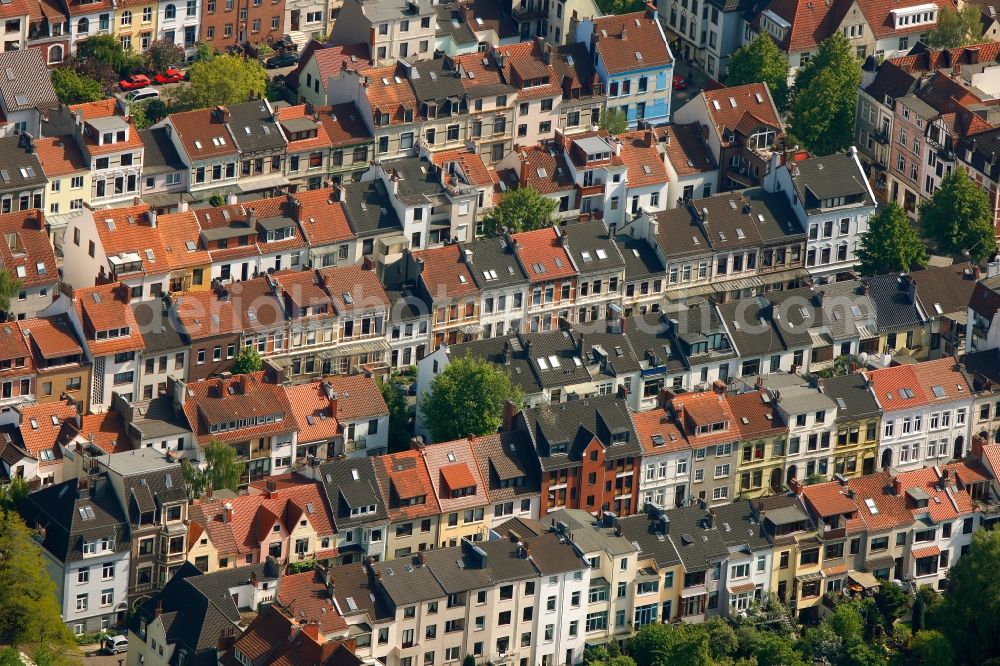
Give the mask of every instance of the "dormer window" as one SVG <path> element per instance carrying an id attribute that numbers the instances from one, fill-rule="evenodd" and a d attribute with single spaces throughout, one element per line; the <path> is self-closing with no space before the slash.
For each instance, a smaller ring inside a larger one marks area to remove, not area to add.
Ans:
<path id="1" fill-rule="evenodd" d="M 294 227 L 282 227 L 272 230 L 268 230 L 266 238 L 267 242 L 272 242 L 284 240 L 294 237 Z"/>
<path id="2" fill-rule="evenodd" d="M 938 6 L 932 3 L 890 10 L 894 20 L 894 27 L 898 29 L 918 25 L 924 25 L 936 23 L 937 18 Z"/>
<path id="3" fill-rule="evenodd" d="M 130 327 L 123 327 L 119 328 L 115 328 L 106 330 L 96 331 L 95 336 L 96 340 L 104 340 L 121 338 L 130 336 Z"/>

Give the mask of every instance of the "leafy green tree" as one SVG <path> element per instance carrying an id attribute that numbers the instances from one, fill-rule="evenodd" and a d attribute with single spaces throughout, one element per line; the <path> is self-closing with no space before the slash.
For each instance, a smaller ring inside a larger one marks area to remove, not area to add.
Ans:
<path id="1" fill-rule="evenodd" d="M 644 10 L 646 6 L 644 0 L 598 0 L 597 4 L 603 15 L 617 15 L 635 12 Z"/>
<path id="2" fill-rule="evenodd" d="M 512 233 L 536 229 L 550 223 L 552 216 L 559 206 L 556 200 L 542 195 L 536 190 L 528 186 L 506 191 L 499 203 L 488 211 L 484 220 L 484 227 L 486 235 L 494 235 L 506 226 Z"/>
<path id="3" fill-rule="evenodd" d="M 262 65 L 256 60 L 230 55 L 220 55 L 208 60 L 196 61 L 188 71 L 190 85 L 178 91 L 177 98 L 180 105 L 193 109 L 240 103 L 263 97 L 266 91 L 267 75 Z"/>
<path id="4" fill-rule="evenodd" d="M 131 104 L 130 109 L 133 125 L 137 130 L 145 129 L 165 118 L 168 114 L 169 110 L 165 102 L 158 98 L 153 98 Z"/>
<path id="5" fill-rule="evenodd" d="M 872 644 L 864 643 L 857 643 L 846 647 L 842 656 L 838 663 L 841 666 L 886 666 L 888 659 L 884 648 Z"/>
<path id="6" fill-rule="evenodd" d="M 936 28 L 929 33 L 926 41 L 932 48 L 939 49 L 956 48 L 984 41 L 983 36 L 980 7 L 974 4 L 967 4 L 961 9 L 955 9 L 946 6 L 939 12 Z"/>
<path id="7" fill-rule="evenodd" d="M 858 604 L 848 602 L 844 602 L 837 605 L 837 606 L 827 620 L 833 630 L 842 640 L 846 644 L 853 644 L 861 642 L 864 638 L 863 634 L 865 623 L 864 618 Z"/>
<path id="8" fill-rule="evenodd" d="M 851 372 L 852 367 L 852 363 L 856 362 L 856 357 L 849 354 L 841 354 L 835 358 L 833 364 L 816 373 L 819 377 L 828 379 L 831 378 L 845 376 Z"/>
<path id="9" fill-rule="evenodd" d="M 100 34 L 88 38 L 77 45 L 76 58 L 81 61 L 108 66 L 117 76 L 123 76 L 129 73 L 140 64 L 139 56 L 131 51 L 125 51 L 120 41 L 111 34 Z"/>
<path id="10" fill-rule="evenodd" d="M 233 374 L 246 374 L 258 372 L 262 369 L 262 362 L 259 352 L 253 347 L 248 345 L 243 347 L 239 352 L 234 362 L 232 370 Z"/>
<path id="11" fill-rule="evenodd" d="M 837 32 L 822 42 L 816 56 L 796 72 L 795 88 L 791 103 L 791 125 L 793 134 L 800 139 L 811 152 L 820 155 L 828 155 L 845 149 L 851 145 L 853 137 L 857 91 L 861 81 L 861 63 L 855 57 L 854 48 L 842 33 Z"/>
<path id="12" fill-rule="evenodd" d="M 709 636 L 709 648 L 713 661 L 717 663 L 722 662 L 736 653 L 739 647 L 739 639 L 736 631 L 729 622 L 721 618 L 715 617 L 704 624 Z"/>
<path id="13" fill-rule="evenodd" d="M 0 507 L 7 509 L 16 509 L 24 498 L 28 495 L 29 491 L 28 485 L 24 478 L 19 476 L 14 476 L 9 483 L 5 486 L 0 487 Z"/>
<path id="14" fill-rule="evenodd" d="M 619 107 L 608 107 L 600 116 L 599 127 L 613 136 L 619 135 L 625 132 L 628 126 L 628 120 L 626 115 Z"/>
<path id="15" fill-rule="evenodd" d="M 9 271 L 4 269 L 0 271 L 0 311 L 5 312 L 9 311 L 12 298 L 20 292 L 23 283 Z"/>
<path id="16" fill-rule="evenodd" d="M 884 580 L 880 584 L 879 588 L 875 595 L 875 605 L 881 616 L 884 635 L 892 635 L 892 627 L 896 620 L 903 616 L 909 608 L 910 600 L 909 595 L 893 582 Z"/>
<path id="17" fill-rule="evenodd" d="M 933 630 L 917 631 L 910 642 L 910 663 L 928 666 L 950 666 L 955 664 L 955 653 L 950 642 L 941 632 Z"/>
<path id="18" fill-rule="evenodd" d="M 786 55 L 779 49 L 773 39 L 765 37 L 746 43 L 730 55 L 727 66 L 726 86 L 735 86 L 759 82 L 765 83 L 770 90 L 774 101 L 779 109 L 784 109 L 788 100 L 788 78 L 789 68 Z"/>
<path id="19" fill-rule="evenodd" d="M 407 449 L 410 441 L 410 435 L 408 421 L 407 405 L 401 393 L 400 387 L 392 382 L 379 380 L 379 387 L 389 413 L 388 440 L 388 447 L 391 452 L 400 451 Z"/>
<path id="20" fill-rule="evenodd" d="M 842 638 L 834 631 L 829 622 L 822 622 L 814 627 L 809 627 L 804 630 L 798 645 L 799 649 L 807 659 L 811 659 L 817 663 L 836 663 L 840 660 L 840 656 L 844 646 Z"/>
<path id="21" fill-rule="evenodd" d="M 642 626 L 629 642 L 629 653 L 638 666 L 663 666 L 667 664 L 683 664 L 687 666 L 711 666 L 713 662 L 709 648 L 708 634 L 703 626 L 688 624 L 672 625 L 656 624 L 647 624 Z"/>
<path id="22" fill-rule="evenodd" d="M 205 461 L 204 468 L 200 468 L 192 464 L 187 460 L 182 461 L 182 475 L 189 489 L 189 493 L 195 498 L 200 498 L 209 490 L 219 490 L 225 488 L 236 491 L 243 476 L 244 470 L 244 465 L 236 459 L 236 453 L 234 448 L 226 443 L 212 438 L 203 450 Z"/>
<path id="23" fill-rule="evenodd" d="M 938 627 L 949 638 L 956 655 L 955 664 L 983 664 L 989 659 L 1000 655 L 1000 577 L 996 573 L 1000 568 L 1000 530 L 978 530 L 973 533 L 969 551 L 954 563 L 948 571 L 948 589 L 939 608 L 935 613 Z"/>
<path id="24" fill-rule="evenodd" d="M 142 56 L 144 68 L 152 74 L 162 73 L 170 66 L 176 67 L 182 65 L 185 59 L 184 49 L 171 40 L 159 39 L 150 44 L 146 51 Z"/>
<path id="25" fill-rule="evenodd" d="M 454 360 L 442 373 L 435 377 L 421 408 L 423 417 L 435 441 L 448 441 L 472 435 L 479 436 L 496 432 L 502 423 L 505 403 L 509 400 L 520 406 L 523 396 L 521 389 L 513 385 L 509 375 L 497 366 L 484 360 L 466 356 Z"/>
<path id="26" fill-rule="evenodd" d="M 863 276 L 871 276 L 926 267 L 927 263 L 927 251 L 902 208 L 893 201 L 883 208 L 870 220 L 868 230 L 862 235 L 857 252 L 859 262 L 858 269 Z"/>
<path id="27" fill-rule="evenodd" d="M 25 651 L 37 661 L 44 659 L 53 664 L 73 663 L 79 654 L 72 636 L 60 616 L 60 605 L 56 595 L 56 586 L 47 571 L 41 548 L 19 516 L 11 510 L 0 510 L 0 614 L 0 635 L 15 648 Z"/>
<path id="28" fill-rule="evenodd" d="M 991 207 L 987 194 L 971 179 L 964 168 L 960 167 L 944 178 L 930 200 L 920 205 L 920 218 L 924 236 L 937 242 L 941 251 L 954 254 L 967 252 L 972 261 L 978 263 L 996 253 L 996 235 Z"/>
<path id="29" fill-rule="evenodd" d="M 937 628 L 937 614 L 941 607 L 943 600 L 943 595 L 936 589 L 929 585 L 923 585 L 918 588 L 916 596 L 922 603 L 925 609 L 925 624 L 921 629 L 933 628 Z"/>
<path id="30" fill-rule="evenodd" d="M 0 666 L 25 666 L 20 656 L 19 651 L 11 647 L 5 647 L 0 653 Z"/>
<path id="31" fill-rule="evenodd" d="M 69 105 L 97 101 L 105 98 L 104 90 L 101 82 L 69 67 L 62 67 L 51 70 L 51 82 L 60 102 Z"/>
<path id="32" fill-rule="evenodd" d="M 212 45 L 209 41 L 199 43 L 192 61 L 197 62 L 208 61 L 214 59 L 219 53 Z"/>
<path id="33" fill-rule="evenodd" d="M 219 194 L 214 194 L 209 197 L 208 202 L 211 207 L 219 207 L 224 206 L 226 202 L 225 197 Z"/>
<path id="34" fill-rule="evenodd" d="M 476 666 L 476 660 L 474 655 L 470 654 L 466 654 L 463 660 L 462 666 Z"/>
<path id="35" fill-rule="evenodd" d="M 917 632 L 926 628 L 926 607 L 925 603 L 921 597 L 917 596 L 914 601 L 911 613 L 911 621 L 912 631 Z"/>

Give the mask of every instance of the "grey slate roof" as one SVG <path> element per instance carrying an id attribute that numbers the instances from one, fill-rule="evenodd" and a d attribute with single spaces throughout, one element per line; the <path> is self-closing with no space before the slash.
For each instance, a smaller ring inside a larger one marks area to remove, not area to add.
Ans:
<path id="1" fill-rule="evenodd" d="M 420 16 L 433 15 L 434 9 L 430 0 L 368 0 L 363 4 L 365 16 L 373 23 L 396 20 L 403 16 Z"/>
<path id="2" fill-rule="evenodd" d="M 681 349 L 671 334 L 671 325 L 666 314 L 662 312 L 637 314 L 626 320 L 626 334 L 639 361 L 648 361 L 648 367 L 665 367 L 668 372 L 680 372 L 686 370 L 688 366 Z"/>
<path id="3" fill-rule="evenodd" d="M 136 319 L 144 344 L 147 355 L 181 350 L 187 347 L 188 343 L 180 331 L 180 326 L 171 321 L 170 316 L 164 312 L 164 308 L 159 300 L 135 302 L 130 306 Z"/>
<path id="4" fill-rule="evenodd" d="M 443 598 L 447 594 L 428 566 L 419 566 L 414 555 L 373 564 L 372 569 L 379 575 L 382 588 L 396 607 L 406 606 L 421 602 Z"/>
<path id="5" fill-rule="evenodd" d="M 821 201 L 837 197 L 858 195 L 862 197 L 860 205 L 873 205 L 863 174 L 850 154 L 841 153 L 822 157 L 813 157 L 793 163 L 799 175 L 793 175 L 792 181 L 799 199 L 805 209 L 809 211 L 817 209 Z"/>
<path id="6" fill-rule="evenodd" d="M 33 188 L 45 187 L 48 182 L 36 153 L 25 150 L 21 137 L 17 136 L 0 137 L 0 191 L 11 192 Z"/>
<path id="7" fill-rule="evenodd" d="M 822 304 L 820 308 L 824 324 L 834 340 L 842 340 L 859 335 L 861 327 L 867 327 L 874 331 L 875 321 L 875 311 L 874 306 L 866 293 L 862 293 L 861 282 L 854 280 L 830 283 L 814 289 L 814 294 L 822 293 Z"/>
<path id="8" fill-rule="evenodd" d="M 959 313 L 965 315 L 976 284 L 971 265 L 967 263 L 938 267 L 929 267 L 911 274 L 918 284 L 917 295 L 924 311 L 928 317 Z"/>
<path id="9" fill-rule="evenodd" d="M 230 114 L 228 126 L 240 153 L 244 154 L 273 151 L 282 149 L 288 144 L 275 117 L 263 99 L 228 106 Z"/>
<path id="10" fill-rule="evenodd" d="M 906 282 L 907 278 L 900 274 L 889 274 L 865 279 L 864 283 L 867 287 L 867 293 L 875 308 L 877 326 L 880 331 L 906 328 L 924 323 L 927 318 L 917 303 L 909 297 Z"/>
<path id="11" fill-rule="evenodd" d="M 559 229 L 565 238 L 566 247 L 579 272 L 583 276 L 594 273 L 624 269 L 625 263 L 603 220 L 593 220 L 588 222 L 569 223 Z M 598 250 L 604 257 L 598 256 Z"/>
<path id="12" fill-rule="evenodd" d="M 329 505 L 333 508 L 336 529 L 341 530 L 368 523 L 388 522 L 388 514 L 379 488 L 374 466 L 370 457 L 350 460 L 338 460 L 326 463 L 320 466 L 319 470 Z M 375 513 L 361 516 L 351 516 L 351 508 L 374 505 L 376 509 Z M 354 470 L 358 478 L 354 478 Z"/>
<path id="13" fill-rule="evenodd" d="M 745 358 L 775 354 L 798 347 L 807 347 L 812 343 L 812 339 L 807 329 L 815 320 L 814 316 L 804 317 L 798 307 L 781 307 L 782 292 L 770 292 L 766 296 L 779 304 L 775 307 L 771 302 L 763 297 L 726 303 L 718 306 L 719 311 L 734 346 L 739 355 Z M 780 316 L 775 318 L 775 311 Z"/>
<path id="14" fill-rule="evenodd" d="M 540 492 L 540 486 L 536 468 L 531 462 L 534 454 L 525 432 L 511 431 L 480 437 L 474 447 L 480 470 L 489 489 L 490 500 L 495 502 L 513 499 Z M 502 486 L 502 482 L 514 480 L 523 477 L 523 484 Z"/>
<path id="15" fill-rule="evenodd" d="M 398 187 L 395 196 L 408 205 L 425 204 L 431 197 L 446 195 L 442 184 L 436 166 L 427 160 L 411 157 L 406 157 L 383 162 L 382 165 L 387 173 L 396 172 L 402 178 L 398 181 Z"/>
<path id="16" fill-rule="evenodd" d="M 451 346 L 451 354 L 454 359 L 466 354 L 489 361 L 507 373 L 514 385 L 520 387 L 525 395 L 541 393 L 543 387 L 525 350 L 525 334 L 519 333 L 513 336 L 490 338 Z"/>
<path id="17" fill-rule="evenodd" d="M 770 547 L 761 527 L 754 518 L 749 500 L 713 507 L 715 516 L 709 528 L 709 511 L 697 505 L 667 510 L 666 514 L 669 520 L 669 536 L 687 572 L 695 572 L 709 569 L 715 560 L 728 556 L 730 547 L 748 546 L 753 551 Z"/>
<path id="18" fill-rule="evenodd" d="M 334 584 L 332 588 L 332 596 L 336 598 L 339 606 L 345 617 L 350 617 L 356 613 L 365 613 L 369 621 L 376 622 L 392 621 L 394 617 L 386 605 L 382 595 L 372 593 L 377 588 L 374 579 L 362 562 L 337 566 L 333 566 L 328 569 L 329 577 Z M 358 611 L 351 611 L 352 605 L 356 607 Z"/>
<path id="19" fill-rule="evenodd" d="M 50 80 L 50 71 L 45 63 L 40 48 L 28 48 L 19 50 L 11 50 L 0 52 L 0 94 L 4 111 L 10 112 L 39 107 L 58 106 L 58 99 Z"/>
<path id="20" fill-rule="evenodd" d="M 174 469 L 157 470 L 128 476 L 122 480 L 127 500 L 127 506 L 131 522 L 137 525 L 139 516 L 132 511 L 132 501 L 140 513 L 154 512 L 168 503 L 187 501 L 187 495 L 182 478 L 180 464 L 177 464 Z"/>
<path id="21" fill-rule="evenodd" d="M 513 286 L 528 285 L 529 280 L 509 243 L 503 237 L 488 237 L 469 243 L 463 243 L 460 247 L 471 251 L 473 261 L 470 271 L 478 287 L 483 290 L 500 289 Z"/>
<path id="22" fill-rule="evenodd" d="M 153 174 L 180 171 L 186 168 L 168 135 L 165 127 L 157 127 L 140 130 L 138 133 L 144 147 L 143 156 L 143 173 Z"/>
<path id="23" fill-rule="evenodd" d="M 642 513 L 621 518 L 617 521 L 622 530 L 624 537 L 638 546 L 640 552 L 639 559 L 653 559 L 659 568 L 664 568 L 679 565 L 681 561 L 673 544 L 668 538 L 659 519 L 660 509 L 648 509 Z"/>
<path id="24" fill-rule="evenodd" d="M 129 551 L 129 533 L 122 508 L 111 489 L 106 475 L 90 476 L 91 488 L 78 489 L 78 479 L 73 479 L 41 489 L 28 495 L 20 507 L 20 513 L 29 527 L 45 529 L 41 544 L 56 560 L 65 563 L 82 559 L 82 541 L 114 536 L 116 552 Z"/>
<path id="25" fill-rule="evenodd" d="M 412 65 L 418 73 L 418 77 L 410 76 L 410 83 L 418 100 L 425 103 L 430 102 L 440 103 L 450 98 L 460 100 L 465 98 L 466 94 L 461 78 L 458 72 L 451 69 L 449 59 L 439 58 L 430 60 L 422 60 Z M 453 109 L 453 113 L 458 110 Z"/>
<path id="26" fill-rule="evenodd" d="M 439 40 L 450 35 L 457 47 L 459 45 L 477 43 L 477 38 L 462 17 L 458 7 L 458 3 L 439 4 L 436 8 L 437 16 L 437 30 L 435 35 Z"/>
<path id="27" fill-rule="evenodd" d="M 862 375 L 858 373 L 852 373 L 844 376 L 821 380 L 825 395 L 838 404 L 838 420 L 848 420 L 880 414 L 880 408 L 868 388 Z"/>
<path id="28" fill-rule="evenodd" d="M 529 435 L 535 445 L 543 472 L 575 466 L 580 462 L 583 449 L 596 436 L 606 447 L 606 459 L 613 460 L 625 457 L 641 455 L 641 447 L 634 432 L 626 403 L 614 397 L 606 396 L 545 405 L 523 412 L 528 426 Z M 556 446 L 565 446 L 566 453 L 556 451 Z M 612 442 L 613 437 L 621 440 Z"/>
<path id="29" fill-rule="evenodd" d="M 402 226 L 393 208 L 388 202 L 388 195 L 381 180 L 357 183 L 347 183 L 343 185 L 343 203 L 346 216 L 353 232 L 359 236 L 371 236 L 394 231 L 401 232 Z"/>
<path id="30" fill-rule="evenodd" d="M 584 553 L 590 553 L 604 550 L 612 556 L 627 555 L 640 550 L 628 539 L 617 535 L 613 525 L 606 525 L 598 518 L 586 511 L 578 509 L 559 509 L 545 516 L 556 522 L 557 528 L 560 522 L 566 525 L 566 532 L 578 548 Z"/>
<path id="31" fill-rule="evenodd" d="M 173 396 L 165 395 L 144 401 L 137 401 L 133 403 L 133 415 L 129 428 L 129 433 L 133 427 L 143 439 L 151 439 L 181 435 L 192 431 L 183 413 L 174 406 Z"/>
<path id="32" fill-rule="evenodd" d="M 658 211 L 652 214 L 642 211 L 640 215 L 652 215 L 658 222 L 658 229 L 657 236 L 658 242 L 668 260 L 678 258 L 712 254 L 712 248 L 701 228 L 687 208 L 682 207 Z"/>
<path id="33" fill-rule="evenodd" d="M 625 281 L 634 281 L 649 278 L 662 277 L 666 275 L 666 268 L 660 260 L 649 243 L 642 239 L 637 239 L 627 234 L 618 234 L 615 238 L 615 243 L 625 263 L 624 271 Z"/>
<path id="34" fill-rule="evenodd" d="M 797 239 L 805 239 L 806 233 L 799 221 L 786 196 L 780 192 L 770 193 L 765 191 L 761 188 L 754 188 L 743 191 L 743 197 L 751 205 L 751 215 L 755 223 L 758 234 L 764 244 L 779 243 Z"/>

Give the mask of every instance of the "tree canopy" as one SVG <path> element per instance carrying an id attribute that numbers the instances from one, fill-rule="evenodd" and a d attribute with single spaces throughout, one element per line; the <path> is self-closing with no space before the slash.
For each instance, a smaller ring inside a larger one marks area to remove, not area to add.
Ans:
<path id="1" fill-rule="evenodd" d="M 40 546 L 19 516 L 12 510 L 0 509 L 0 591 L 0 639 L 31 655 L 36 663 L 61 664 L 73 663 L 79 655 L 73 638 L 60 616 L 61 610 L 57 596 L 55 583 L 48 572 Z"/>
<path id="2" fill-rule="evenodd" d="M 683 664 L 687 666 L 711 666 L 713 662 L 709 647 L 708 634 L 704 629 L 695 625 L 683 624 L 679 625 L 645 624 L 639 630 L 629 642 L 629 654 L 635 661 L 638 666 L 657 666 L 665 664 Z"/>
<path id="3" fill-rule="evenodd" d="M 933 48 L 938 49 L 955 48 L 987 40 L 983 38 L 981 11 L 978 5 L 969 3 L 960 9 L 955 9 L 949 6 L 944 6 L 938 14 L 936 27 L 927 36 L 927 44 Z"/>
<path id="4" fill-rule="evenodd" d="M 108 66 L 118 76 L 123 76 L 130 73 L 132 69 L 136 68 L 140 62 L 139 56 L 131 51 L 125 51 L 120 41 L 115 36 L 108 34 L 100 34 L 89 37 L 77 44 L 76 51 L 76 57 L 79 61 Z"/>
<path id="5" fill-rule="evenodd" d="M 523 395 L 520 388 L 512 385 L 509 375 L 498 366 L 487 361 L 469 356 L 455 358 L 449 366 L 434 379 L 421 407 L 423 417 L 434 441 L 447 441 L 466 437 L 470 435 L 479 436 L 496 432 L 502 423 L 505 403 L 509 400 L 521 405 Z"/>
<path id="6" fill-rule="evenodd" d="M 935 241 L 942 252 L 954 254 L 967 252 L 970 259 L 977 263 L 996 254 L 996 240 L 992 209 L 987 194 L 970 177 L 965 168 L 959 167 L 945 177 L 930 199 L 920 206 L 920 219 L 924 236 Z"/>
<path id="7" fill-rule="evenodd" d="M 171 40 L 165 39 L 159 39 L 152 42 L 142 56 L 144 67 L 152 74 L 161 73 L 171 66 L 179 66 L 184 63 L 185 57 L 184 49 Z"/>
<path id="8" fill-rule="evenodd" d="M 877 214 L 871 218 L 868 229 L 861 237 L 857 253 L 859 260 L 858 270 L 864 277 L 927 267 L 927 251 L 903 210 L 897 203 L 893 202 L 881 208 Z"/>
<path id="9" fill-rule="evenodd" d="M 262 361 L 260 355 L 254 347 L 247 345 L 240 350 L 234 362 L 232 370 L 233 374 L 246 374 L 260 371 L 262 367 Z"/>
<path id="10" fill-rule="evenodd" d="M 625 14 L 644 10 L 646 6 L 644 0 L 597 0 L 597 5 L 603 15 Z"/>
<path id="11" fill-rule="evenodd" d="M 487 212 L 484 221 L 484 227 L 486 235 L 492 235 L 500 231 L 502 227 L 507 227 L 512 233 L 537 229 L 549 223 L 559 204 L 555 200 L 544 196 L 529 186 L 522 186 L 504 193 L 499 203 Z"/>
<path id="12" fill-rule="evenodd" d="M 87 75 L 80 73 L 69 67 L 59 67 L 51 71 L 51 82 L 60 102 L 69 105 L 91 102 L 105 99 L 104 90 L 101 82 Z"/>
<path id="13" fill-rule="evenodd" d="M 225 488 L 236 491 L 242 478 L 245 469 L 243 464 L 236 459 L 235 449 L 227 443 L 213 439 L 204 448 L 203 452 L 205 461 L 204 468 L 200 468 L 185 459 L 182 465 L 182 473 L 191 495 L 195 498 L 201 497 L 209 490 L 217 490 Z"/>
<path id="14" fill-rule="evenodd" d="M 616 136 L 626 132 L 628 125 L 628 120 L 626 115 L 619 107 L 609 107 L 600 115 L 599 125 L 601 129 L 606 131 L 611 135 Z"/>
<path id="15" fill-rule="evenodd" d="M 388 444 L 389 450 L 393 452 L 408 449 L 410 440 L 407 406 L 399 386 L 389 381 L 379 380 L 379 388 L 389 411 Z"/>
<path id="16" fill-rule="evenodd" d="M 784 109 L 787 104 L 788 92 L 788 78 L 789 68 L 786 54 L 781 51 L 772 39 L 765 36 L 746 43 L 730 55 L 727 66 L 727 74 L 726 85 L 730 87 L 759 82 L 765 83 L 770 90 L 775 103 L 779 109 Z"/>
<path id="17" fill-rule="evenodd" d="M 828 155 L 845 149 L 850 146 L 853 139 L 857 91 L 861 81 L 861 63 L 855 57 L 854 48 L 845 35 L 839 32 L 823 41 L 815 57 L 797 71 L 791 103 L 791 131 L 812 152 L 818 155 Z"/>
<path id="18" fill-rule="evenodd" d="M 15 277 L 10 271 L 4 269 L 0 271 L 0 311 L 7 313 L 11 306 L 11 299 L 21 290 L 22 284 L 21 280 Z"/>
<path id="19" fill-rule="evenodd" d="M 262 98 L 266 92 L 267 75 L 265 69 L 257 60 L 231 55 L 219 55 L 209 59 L 196 61 L 188 71 L 189 85 L 177 91 L 177 100 L 180 105 L 191 109 L 241 103 L 249 100 Z"/>
<path id="20" fill-rule="evenodd" d="M 1000 656 L 1000 577 L 996 573 L 1000 568 L 1000 530 L 980 530 L 973 532 L 970 550 L 949 568 L 948 575 L 949 588 L 938 610 L 934 615 L 938 617 L 936 628 L 948 637 L 955 653 L 955 664 L 981 664 Z"/>

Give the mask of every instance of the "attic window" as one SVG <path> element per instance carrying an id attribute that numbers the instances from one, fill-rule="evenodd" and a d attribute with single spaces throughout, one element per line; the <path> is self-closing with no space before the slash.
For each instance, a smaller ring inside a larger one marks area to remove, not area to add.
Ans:
<path id="1" fill-rule="evenodd" d="M 560 367 L 560 363 L 558 359 L 555 355 L 549 355 L 548 358 L 549 365 L 553 368 L 557 368 Z"/>
<path id="2" fill-rule="evenodd" d="M 721 107 L 718 101 L 719 100 L 712 100 L 712 103 L 716 111 L 721 110 Z"/>
<path id="3" fill-rule="evenodd" d="M 543 264 L 540 262 L 538 262 L 532 265 L 535 272 L 539 274 L 543 274 L 545 272 L 545 268 Z"/>
<path id="4" fill-rule="evenodd" d="M 26 276 L 26 267 L 22 265 L 20 265 L 16 267 L 16 273 L 18 278 L 25 278 Z"/>
<path id="5" fill-rule="evenodd" d="M 194 141 L 194 145 L 196 149 L 200 150 L 202 149 L 202 145 L 199 139 L 195 139 Z"/>
<path id="6" fill-rule="evenodd" d="M 739 239 L 745 239 L 746 237 L 744 232 L 741 227 L 736 229 L 737 237 Z"/>
<path id="7" fill-rule="evenodd" d="M 464 275 L 458 275 L 459 282 L 462 284 L 466 284 L 467 281 Z"/>
<path id="8" fill-rule="evenodd" d="M 655 434 L 651 437 L 653 445 L 657 447 L 659 446 L 663 446 L 665 443 L 663 436 L 658 434 Z"/>
<path id="9" fill-rule="evenodd" d="M 349 305 L 353 303 L 353 299 L 351 295 L 350 294 L 345 292 L 342 296 L 344 303 Z"/>
<path id="10" fill-rule="evenodd" d="M 537 174 L 539 178 L 546 178 L 547 176 L 547 172 L 545 168 L 541 167 L 539 167 L 536 171 Z"/>
<path id="11" fill-rule="evenodd" d="M 60 422 L 59 421 L 59 417 L 54 414 L 50 415 L 51 421 L 53 426 L 58 426 Z"/>
<path id="12" fill-rule="evenodd" d="M 645 163 L 642 167 L 645 174 L 649 175 L 650 173 L 651 175 L 651 169 L 649 165 Z"/>
<path id="13" fill-rule="evenodd" d="M 564 266 L 560 257 L 554 257 L 554 262 L 557 268 L 561 268 Z"/>
<path id="14" fill-rule="evenodd" d="M 39 426 L 36 418 L 32 417 L 31 419 L 30 417 L 30 422 L 32 430 L 37 430 Z"/>
<path id="15" fill-rule="evenodd" d="M 755 101 L 759 104 L 763 102 L 762 97 L 760 94 L 755 92 L 754 95 Z"/>
<path id="16" fill-rule="evenodd" d="M 498 279 L 498 276 L 495 270 L 484 270 L 483 273 L 484 276 L 487 281 L 490 281 Z"/>
<path id="17" fill-rule="evenodd" d="M 226 143 L 224 138 L 220 136 L 221 137 L 213 137 L 212 142 L 213 140 L 213 145 L 217 146 L 216 147 L 225 145 L 225 143 Z"/>
<path id="18" fill-rule="evenodd" d="M 914 392 L 909 388 L 901 388 L 899 392 L 902 398 L 907 399 L 912 399 L 914 396 Z"/>
<path id="19" fill-rule="evenodd" d="M 581 257 L 584 262 L 590 262 L 593 260 L 591 255 L 589 251 L 581 251 Z"/>
<path id="20" fill-rule="evenodd" d="M 538 366 L 539 364 L 540 369 L 544 370 L 548 370 L 548 365 L 546 359 L 543 357 L 539 357 L 537 360 Z"/>
<path id="21" fill-rule="evenodd" d="M 942 386 L 936 385 L 931 388 L 936 398 L 941 398 L 947 396 Z"/>
<path id="22" fill-rule="evenodd" d="M 606 251 L 603 249 L 597 249 L 596 252 L 598 258 L 603 260 L 608 258 L 607 255 Z"/>
<path id="23" fill-rule="evenodd" d="M 643 59 L 641 52 L 636 51 L 634 54 L 637 61 L 642 61 Z"/>
<path id="24" fill-rule="evenodd" d="M 728 100 L 732 108 L 736 108 L 737 107 L 737 103 L 734 97 L 729 97 Z"/>
<path id="25" fill-rule="evenodd" d="M 874 501 L 874 499 L 870 498 L 865 498 L 865 504 L 872 516 L 873 515 L 878 515 L 879 511 Z"/>
<path id="26" fill-rule="evenodd" d="M 194 241 L 186 241 L 186 247 L 189 252 L 191 252 L 195 251 L 196 247 L 196 245 Z"/>

